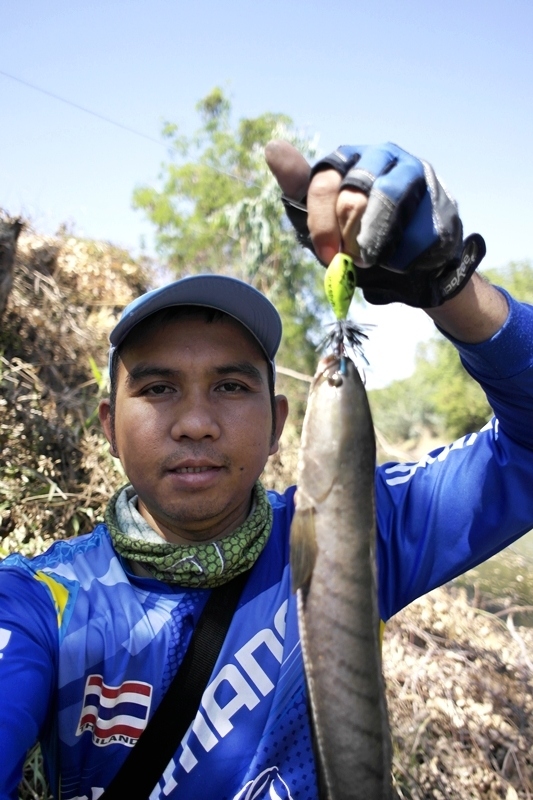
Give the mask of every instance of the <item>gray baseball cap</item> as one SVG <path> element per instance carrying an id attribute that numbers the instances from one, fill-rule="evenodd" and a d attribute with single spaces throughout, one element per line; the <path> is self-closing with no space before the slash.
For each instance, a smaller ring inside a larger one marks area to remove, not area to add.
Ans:
<path id="1" fill-rule="evenodd" d="M 187 277 L 146 293 L 132 301 L 124 310 L 119 321 L 109 335 L 110 343 L 109 364 L 111 365 L 113 354 L 137 324 L 151 315 L 163 309 L 176 306 L 189 305 L 212 308 L 228 314 L 242 324 L 254 337 L 264 352 L 275 374 L 274 358 L 280 343 L 282 332 L 281 318 L 273 305 L 263 294 L 247 283 L 232 277 L 215 274 L 202 274 Z"/>

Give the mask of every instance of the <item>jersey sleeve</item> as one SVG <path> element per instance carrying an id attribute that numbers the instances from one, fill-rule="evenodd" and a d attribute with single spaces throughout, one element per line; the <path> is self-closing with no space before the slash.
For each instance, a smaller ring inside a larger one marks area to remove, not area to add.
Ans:
<path id="1" fill-rule="evenodd" d="M 0 572 L 0 696 L 1 700 L 0 727 L 0 800 L 16 800 L 24 762 L 28 749 L 34 745 L 46 723 L 56 682 L 57 656 L 57 615 L 46 588 L 30 575 L 18 569 L 2 568 Z"/>
<path id="2" fill-rule="evenodd" d="M 437 449 L 416 463 L 401 464 L 387 463 L 378 468 L 376 478 L 376 501 L 378 533 L 377 556 L 381 616 L 385 620 L 416 598 L 482 562 L 533 528 L 533 307 L 516 301 L 507 295 L 510 308 L 508 319 L 500 331 L 487 342 L 471 345 L 455 342 L 465 368 L 481 384 L 496 415 L 480 432 L 468 435 L 446 447 Z"/>

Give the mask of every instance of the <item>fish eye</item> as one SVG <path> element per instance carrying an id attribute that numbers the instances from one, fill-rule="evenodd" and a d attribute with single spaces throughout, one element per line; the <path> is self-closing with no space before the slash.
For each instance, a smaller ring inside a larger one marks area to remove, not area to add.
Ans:
<path id="1" fill-rule="evenodd" d="M 335 373 L 328 377 L 328 385 L 335 387 L 340 387 L 343 383 L 343 375 L 337 370 Z"/>

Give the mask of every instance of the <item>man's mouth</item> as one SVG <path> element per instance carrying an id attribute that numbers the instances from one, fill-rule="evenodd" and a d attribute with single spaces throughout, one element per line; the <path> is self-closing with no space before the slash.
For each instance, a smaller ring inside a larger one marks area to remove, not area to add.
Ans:
<path id="1" fill-rule="evenodd" d="M 217 469 L 216 467 L 210 466 L 204 466 L 202 467 L 188 467 L 176 468 L 172 470 L 174 472 L 178 474 L 193 473 L 197 473 L 206 472 L 210 470 Z"/>

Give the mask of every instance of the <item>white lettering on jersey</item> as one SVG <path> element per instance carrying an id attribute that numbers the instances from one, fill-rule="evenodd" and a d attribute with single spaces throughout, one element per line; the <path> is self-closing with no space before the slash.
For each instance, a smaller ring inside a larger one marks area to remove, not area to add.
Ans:
<path id="1" fill-rule="evenodd" d="M 0 651 L 3 651 L 7 646 L 9 642 L 11 637 L 12 631 L 4 628 L 0 628 Z M 0 652 L 0 659 L 3 658 L 4 654 L 3 652 Z"/>
<path id="2" fill-rule="evenodd" d="M 223 666 L 204 692 L 201 708 L 198 712 L 193 723 L 182 742 L 183 748 L 179 760 L 181 767 L 188 773 L 199 763 L 191 747 L 196 739 L 205 752 L 209 752 L 220 740 L 233 730 L 232 718 L 241 708 L 254 709 L 260 702 L 260 698 L 247 680 L 248 676 L 264 697 L 274 689 L 274 685 L 260 662 L 265 658 L 274 657 L 280 664 L 282 659 L 288 601 L 285 600 L 274 616 L 273 625 L 276 632 L 270 628 L 265 628 L 257 632 L 234 654 L 243 671 L 242 673 L 236 665 L 230 663 Z M 149 800 L 166 797 L 176 785 L 173 776 L 176 766 L 173 759 L 167 767 L 162 787 L 160 781 Z M 216 698 L 217 691 L 226 684 L 230 686 L 234 696 L 222 706 Z M 195 738 L 191 738 L 191 733 L 195 733 Z"/>
<path id="3" fill-rule="evenodd" d="M 189 731 L 186 733 L 183 741 L 186 742 L 189 736 L 190 731 L 194 732 L 207 753 L 217 744 L 219 740 L 214 734 L 208 726 L 200 710 L 198 712 Z M 192 752 L 188 744 L 184 744 L 182 752 L 179 761 L 186 772 L 190 772 L 199 761 Z"/>
<path id="4" fill-rule="evenodd" d="M 235 655 L 237 660 L 260 691 L 264 697 L 274 688 L 274 685 L 268 676 L 261 667 L 254 654 L 261 645 L 265 644 L 280 664 L 283 656 L 283 646 L 271 629 L 267 628 L 260 631 L 247 642 Z"/>
<path id="5" fill-rule="evenodd" d="M 242 669 L 231 663 L 222 666 L 218 673 L 205 690 L 202 700 L 202 705 L 182 742 L 183 748 L 179 758 L 179 764 L 188 774 L 198 763 L 198 759 L 191 749 L 195 742 L 199 743 L 205 752 L 209 752 L 223 738 L 233 730 L 232 717 L 241 709 L 246 708 L 251 711 L 259 704 L 261 699 L 247 679 L 248 677 L 264 697 L 275 688 L 261 662 L 273 657 L 281 664 L 283 653 L 283 641 L 285 636 L 288 601 L 285 600 L 274 616 L 273 628 L 263 628 L 253 635 L 236 653 L 235 657 Z M 177 765 L 173 758 L 166 769 L 163 777 L 150 795 L 149 800 L 164 800 L 177 786 L 174 776 Z M 227 689 L 228 685 L 233 695 L 230 700 L 223 705 L 217 700 L 221 689 Z M 276 788 L 272 783 L 270 796 L 271 800 L 276 800 Z M 281 776 L 277 775 L 278 782 Z"/>
<path id="6" fill-rule="evenodd" d="M 172 759 L 166 769 L 161 779 L 151 793 L 148 800 L 160 800 L 160 798 L 168 797 L 178 785 L 172 774 L 176 768 L 176 762 Z M 161 783 L 163 784 L 161 788 Z"/>
<path id="7" fill-rule="evenodd" d="M 423 457 L 417 462 L 396 464 L 385 469 L 385 474 L 393 477 L 387 477 L 386 482 L 390 487 L 408 482 L 414 475 L 418 469 L 422 469 L 436 462 L 443 462 L 452 451 L 461 449 L 465 447 L 472 446 L 478 437 L 477 433 L 467 435 L 444 447 L 434 455 L 428 454 Z M 491 428 L 493 424 L 490 424 L 482 429 L 487 430 Z"/>
<path id="8" fill-rule="evenodd" d="M 233 728 L 231 717 L 240 709 L 245 706 L 251 710 L 260 702 L 259 698 L 237 667 L 232 664 L 226 664 L 220 671 L 216 677 L 205 690 L 202 703 L 209 719 L 221 737 L 227 735 Z M 215 697 L 216 690 L 223 682 L 227 682 L 235 692 L 234 697 L 224 706 L 220 706 Z"/>

